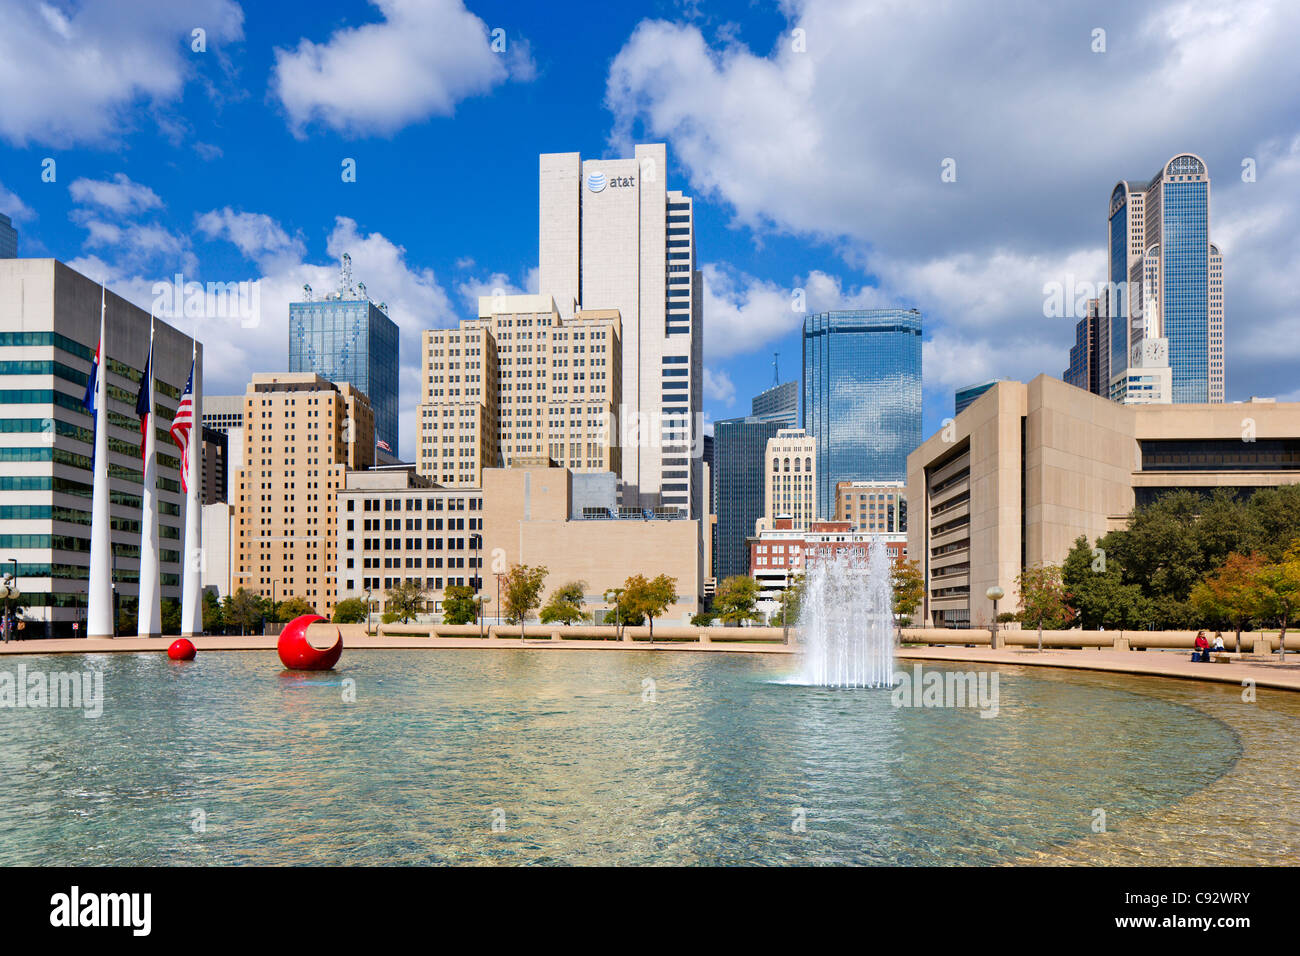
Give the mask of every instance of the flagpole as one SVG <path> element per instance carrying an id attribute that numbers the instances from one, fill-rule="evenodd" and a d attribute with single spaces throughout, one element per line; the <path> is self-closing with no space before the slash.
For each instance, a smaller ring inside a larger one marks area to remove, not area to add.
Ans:
<path id="1" fill-rule="evenodd" d="M 101 316 L 97 363 L 92 372 L 97 378 L 94 391 L 95 414 L 90 557 L 87 620 L 87 636 L 93 638 L 114 638 L 114 623 L 111 534 L 110 494 L 108 470 L 107 384 L 106 315 L 106 290 L 101 282 Z"/>
<path id="2" fill-rule="evenodd" d="M 187 474 L 182 585 L 181 630 L 183 636 L 191 637 L 202 634 L 201 572 L 203 561 L 201 534 L 200 488 L 202 464 L 201 436 L 202 426 L 201 404 L 202 400 L 201 375 L 197 365 L 197 344 L 192 335 L 192 366 L 193 370 L 192 423 L 188 438 Z"/>
<path id="3" fill-rule="evenodd" d="M 150 344 L 142 388 L 146 397 L 146 412 L 142 419 L 143 475 L 141 554 L 139 566 L 139 583 L 137 613 L 138 637 L 161 637 L 161 590 L 158 548 L 159 544 L 156 498 L 156 480 L 157 474 L 155 428 L 155 375 L 153 363 L 154 321 L 151 315 Z"/>

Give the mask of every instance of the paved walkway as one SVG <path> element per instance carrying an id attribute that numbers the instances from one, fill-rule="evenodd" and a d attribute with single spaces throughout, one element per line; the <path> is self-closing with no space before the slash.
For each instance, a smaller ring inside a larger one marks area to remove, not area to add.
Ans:
<path id="1" fill-rule="evenodd" d="M 1240 686 L 1244 680 L 1253 680 L 1256 686 L 1295 691 L 1300 691 L 1300 655 L 1287 654 L 1287 663 L 1271 662 L 1198 663 L 1190 661 L 1190 651 L 1043 650 L 1021 648 L 997 649 L 945 645 L 941 646 L 905 646 L 899 649 L 898 658 L 906 660 L 925 660 L 1051 667 L 1228 683 Z"/>

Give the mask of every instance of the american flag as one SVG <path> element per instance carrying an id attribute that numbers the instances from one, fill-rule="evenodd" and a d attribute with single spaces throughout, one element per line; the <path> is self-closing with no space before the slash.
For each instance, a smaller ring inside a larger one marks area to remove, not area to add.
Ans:
<path id="1" fill-rule="evenodd" d="M 170 433 L 178 446 L 181 455 L 180 470 L 182 489 L 187 493 L 188 461 L 190 433 L 193 426 L 193 389 L 194 363 L 192 362 L 190 374 L 171 426 Z"/>
<path id="2" fill-rule="evenodd" d="M 377 446 L 387 452 L 391 453 L 391 449 L 390 445 L 386 442 L 382 440 L 377 440 Z"/>
<path id="3" fill-rule="evenodd" d="M 97 382 L 99 371 L 102 342 L 97 346 L 86 389 L 82 404 L 93 415 L 97 413 Z"/>

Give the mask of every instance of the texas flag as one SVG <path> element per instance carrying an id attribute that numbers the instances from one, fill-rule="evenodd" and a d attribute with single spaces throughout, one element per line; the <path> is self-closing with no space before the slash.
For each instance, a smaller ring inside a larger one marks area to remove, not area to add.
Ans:
<path id="1" fill-rule="evenodd" d="M 97 412 L 96 403 L 98 390 L 97 386 L 100 364 L 100 355 L 102 347 L 102 342 L 97 347 L 95 354 L 82 404 L 94 416 Z"/>
<path id="2" fill-rule="evenodd" d="M 140 428 L 141 432 L 140 449 L 142 460 L 147 462 L 146 437 L 151 426 L 153 407 L 152 382 L 152 342 L 151 342 L 137 398 L 136 412 L 140 419 Z"/>

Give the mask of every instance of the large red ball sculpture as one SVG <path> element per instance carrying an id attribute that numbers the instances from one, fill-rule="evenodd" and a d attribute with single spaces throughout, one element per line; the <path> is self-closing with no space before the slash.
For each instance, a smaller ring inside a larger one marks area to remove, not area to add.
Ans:
<path id="1" fill-rule="evenodd" d="M 171 643 L 167 651 L 168 657 L 173 660 L 184 661 L 194 660 L 196 653 L 196 647 L 191 641 L 185 638 L 179 638 Z"/>
<path id="2" fill-rule="evenodd" d="M 292 670 L 304 670 L 315 671 L 332 669 L 340 658 L 343 648 L 343 643 L 340 630 L 336 643 L 328 649 L 319 649 L 311 645 L 307 639 L 306 632 L 309 625 L 318 622 L 327 622 L 326 618 L 313 614 L 298 616 L 286 626 L 278 638 L 277 649 L 280 658 L 285 667 Z"/>

